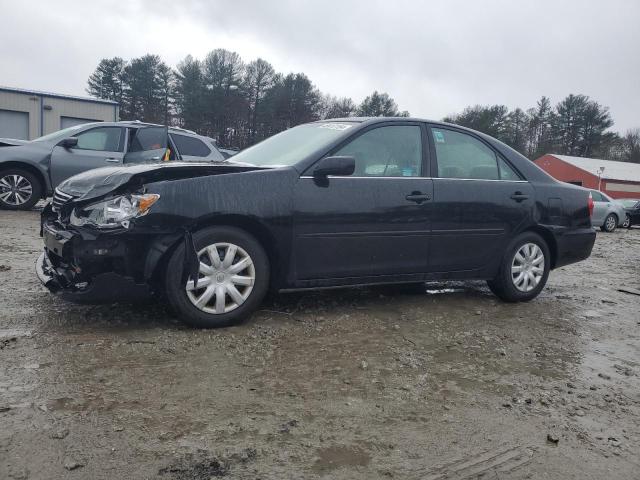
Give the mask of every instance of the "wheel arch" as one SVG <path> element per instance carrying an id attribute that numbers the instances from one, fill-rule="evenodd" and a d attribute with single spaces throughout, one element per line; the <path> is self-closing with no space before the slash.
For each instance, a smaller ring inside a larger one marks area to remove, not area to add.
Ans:
<path id="1" fill-rule="evenodd" d="M 270 285 L 274 286 L 278 284 L 281 272 L 281 256 L 278 251 L 275 239 L 267 227 L 258 220 L 249 216 L 228 214 L 203 218 L 192 224 L 189 230 L 193 233 L 212 226 L 225 226 L 238 228 L 253 236 L 259 242 L 266 252 L 269 261 L 271 274 Z M 144 274 L 144 278 L 157 281 L 172 254 L 184 239 L 184 234 L 180 232 L 160 237 L 153 242 L 146 259 Z"/>
<path id="2" fill-rule="evenodd" d="M 8 161 L 0 163 L 0 173 L 7 170 L 12 169 L 21 169 L 27 171 L 35 176 L 36 176 L 42 187 L 42 198 L 46 198 L 48 194 L 50 189 L 46 178 L 44 174 L 40 169 L 33 165 L 25 162 L 17 161 Z"/>
<path id="3" fill-rule="evenodd" d="M 547 245 L 549 249 L 551 257 L 550 261 L 551 269 L 554 269 L 557 263 L 558 250 L 558 246 L 555 237 L 552 232 L 548 229 L 542 226 L 537 225 L 529 228 L 524 231 L 533 232 L 541 236 Z"/>

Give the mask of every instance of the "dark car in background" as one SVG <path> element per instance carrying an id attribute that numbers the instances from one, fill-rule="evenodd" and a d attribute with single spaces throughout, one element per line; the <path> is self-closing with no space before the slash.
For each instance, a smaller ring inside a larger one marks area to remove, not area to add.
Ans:
<path id="1" fill-rule="evenodd" d="M 30 210 L 40 199 L 51 195 L 55 187 L 66 178 L 90 169 L 130 163 L 180 159 L 186 161 L 218 161 L 226 158 L 218 150 L 213 139 L 198 135 L 193 131 L 133 121 L 129 122 L 106 122 L 82 124 L 58 131 L 31 141 L 0 139 L 0 208 L 18 210 Z M 167 147 L 171 153 L 165 158 Z"/>
<path id="2" fill-rule="evenodd" d="M 621 227 L 627 228 L 631 228 L 631 226 L 640 224 L 640 199 L 622 199 L 617 202 L 621 203 L 625 210 L 625 217 Z"/>
<path id="3" fill-rule="evenodd" d="M 85 172 L 61 183 L 42 215 L 44 250 L 35 267 L 41 282 L 53 292 L 64 292 L 68 298 L 90 298 L 128 283 L 147 286 L 162 291 L 184 322 L 201 327 L 226 326 L 248 317 L 260 304 L 267 291 L 393 283 L 413 283 L 436 279 L 483 279 L 500 299 L 510 302 L 530 301 L 540 293 L 552 269 L 588 258 L 596 236 L 590 220 L 593 204 L 588 190 L 556 181 L 522 155 L 491 137 L 458 126 L 410 118 L 324 120 L 289 129 L 237 154 L 225 162 L 202 164 L 175 163 L 116 167 Z"/>

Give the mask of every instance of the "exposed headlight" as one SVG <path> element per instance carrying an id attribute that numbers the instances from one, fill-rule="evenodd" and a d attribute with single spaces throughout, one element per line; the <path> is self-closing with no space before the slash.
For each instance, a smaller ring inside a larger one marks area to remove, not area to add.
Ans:
<path id="1" fill-rule="evenodd" d="M 104 201 L 73 209 L 69 220 L 72 225 L 79 226 L 90 225 L 99 228 L 112 228 L 123 227 L 128 228 L 130 220 L 147 214 L 150 208 L 160 197 L 158 194 L 132 194 L 115 197 Z"/>

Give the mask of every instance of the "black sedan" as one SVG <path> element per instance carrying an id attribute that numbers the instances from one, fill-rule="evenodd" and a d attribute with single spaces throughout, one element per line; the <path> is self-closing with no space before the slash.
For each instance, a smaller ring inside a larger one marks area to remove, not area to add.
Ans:
<path id="1" fill-rule="evenodd" d="M 624 206 L 625 210 L 625 218 L 622 225 L 625 228 L 631 228 L 632 225 L 636 225 L 640 224 L 640 199 L 623 199 L 618 201 Z"/>
<path id="2" fill-rule="evenodd" d="M 85 299 L 122 290 L 125 285 L 144 285 L 163 292 L 185 323 L 201 327 L 227 326 L 248 317 L 260 304 L 267 291 L 392 283 L 415 283 L 435 279 L 485 279 L 495 295 L 508 302 L 528 301 L 539 295 L 551 270 L 589 257 L 596 236 L 590 220 L 593 205 L 588 190 L 554 180 L 526 158 L 490 136 L 452 125 L 415 119 L 379 118 L 322 121 L 298 126 L 274 136 L 221 163 L 200 165 L 180 163 L 107 168 L 89 171 L 66 180 L 57 188 L 52 204 L 43 211 L 42 226 L 45 248 L 36 265 L 38 276 L 50 290 Z"/>

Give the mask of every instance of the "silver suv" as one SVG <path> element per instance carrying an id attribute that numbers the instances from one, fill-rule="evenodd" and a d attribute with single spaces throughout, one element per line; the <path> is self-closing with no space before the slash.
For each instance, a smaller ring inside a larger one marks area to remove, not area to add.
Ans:
<path id="1" fill-rule="evenodd" d="M 592 225 L 595 227 L 600 227 L 602 231 L 608 232 L 612 232 L 625 221 L 626 212 L 624 206 L 619 202 L 611 198 L 602 192 L 595 190 L 590 190 L 594 204 L 594 208 L 592 218 Z"/>
<path id="2" fill-rule="evenodd" d="M 218 150 L 213 139 L 198 135 L 193 131 L 134 121 L 91 123 L 70 127 L 30 141 L 0 139 L 0 208 L 19 210 L 30 209 L 37 201 L 50 195 L 58 184 L 67 178 L 87 170 L 111 165 L 170 160 L 195 161 L 201 162 L 224 161 L 225 157 Z"/>

